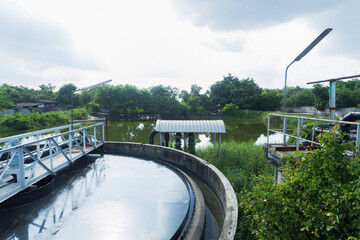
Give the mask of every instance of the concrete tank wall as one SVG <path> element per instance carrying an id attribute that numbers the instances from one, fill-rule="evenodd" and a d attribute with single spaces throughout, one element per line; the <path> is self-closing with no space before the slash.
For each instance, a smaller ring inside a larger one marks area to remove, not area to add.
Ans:
<path id="1" fill-rule="evenodd" d="M 218 198 L 224 213 L 224 222 L 220 236 L 220 239 L 234 239 L 237 225 L 238 209 L 237 200 L 233 189 L 227 178 L 214 166 L 195 156 L 182 151 L 165 147 L 153 145 L 135 143 L 113 142 L 105 142 L 104 149 L 105 153 L 113 153 L 160 160 L 174 165 L 191 172 L 201 179 L 204 183 L 208 185 Z"/>

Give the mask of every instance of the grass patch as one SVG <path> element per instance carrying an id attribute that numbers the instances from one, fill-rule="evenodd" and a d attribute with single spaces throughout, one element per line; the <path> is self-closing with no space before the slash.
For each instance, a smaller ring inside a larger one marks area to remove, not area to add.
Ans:
<path id="1" fill-rule="evenodd" d="M 232 141 L 222 143 L 221 148 L 221 159 L 219 159 L 217 147 L 215 151 L 212 146 L 196 149 L 196 155 L 217 167 L 228 179 L 234 188 L 235 192 L 239 193 L 246 189 L 251 189 L 252 183 L 252 176 L 265 175 L 273 175 L 273 167 L 269 164 L 268 164 L 263 151 L 262 146 L 254 145 L 254 142 L 244 142 L 240 143 Z"/>

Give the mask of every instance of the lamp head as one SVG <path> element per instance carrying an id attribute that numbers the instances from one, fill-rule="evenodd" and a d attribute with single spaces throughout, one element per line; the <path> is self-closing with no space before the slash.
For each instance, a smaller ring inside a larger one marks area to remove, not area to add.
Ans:
<path id="1" fill-rule="evenodd" d="M 294 61 L 299 61 L 309 52 L 323 39 L 326 35 L 332 31 L 332 28 L 327 28 L 305 49 L 296 57 Z"/>

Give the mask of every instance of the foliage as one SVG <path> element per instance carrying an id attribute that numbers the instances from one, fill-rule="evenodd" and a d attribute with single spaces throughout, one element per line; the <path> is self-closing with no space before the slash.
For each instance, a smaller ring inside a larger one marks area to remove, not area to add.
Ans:
<path id="1" fill-rule="evenodd" d="M 59 106 L 60 105 L 71 105 L 71 99 L 73 93 L 73 104 L 74 106 L 78 106 L 79 104 L 79 100 L 78 95 L 74 93 L 77 88 L 74 84 L 70 83 L 72 84 L 66 84 L 61 87 L 58 92 L 58 94 L 56 100 Z"/>
<path id="2" fill-rule="evenodd" d="M 233 117 L 238 117 L 239 113 L 239 107 L 236 105 L 232 103 L 228 103 L 230 104 L 226 104 L 221 110 L 222 114 Z"/>
<path id="3" fill-rule="evenodd" d="M 259 100 L 262 93 L 262 89 L 254 82 L 254 80 L 249 78 L 240 80 L 230 74 L 221 81 L 217 82 L 210 87 L 210 93 L 211 100 L 214 105 L 220 104 L 222 106 L 232 103 L 236 105 L 241 109 L 250 109 L 259 110 Z"/>
<path id="4" fill-rule="evenodd" d="M 260 111 L 252 110 L 246 110 L 238 109 L 240 108 L 236 105 L 232 103 L 228 104 L 227 103 L 221 111 L 224 115 L 232 117 L 248 119 L 259 119 L 264 117 L 264 112 Z"/>
<path id="5" fill-rule="evenodd" d="M 8 94 L 5 90 L 6 89 L 0 88 L 0 109 L 6 109 L 11 107 L 14 103 L 10 96 Z"/>
<path id="6" fill-rule="evenodd" d="M 315 84 L 313 87 L 312 91 L 314 96 L 315 103 L 314 107 L 319 110 L 324 110 L 329 104 L 329 88 L 327 87 L 323 87 L 323 86 L 319 84 Z"/>
<path id="7" fill-rule="evenodd" d="M 301 87 L 297 86 L 294 88 L 288 88 L 287 93 L 288 91 L 286 105 L 290 107 L 313 106 L 314 104 L 314 96 L 311 90 L 312 89 L 303 88 L 299 88 Z"/>
<path id="8" fill-rule="evenodd" d="M 272 111 L 278 109 L 281 104 L 283 98 L 282 93 L 283 92 L 278 89 L 263 89 L 265 90 L 261 93 L 259 106 L 259 110 L 263 110 L 267 111 L 271 110 Z"/>
<path id="9" fill-rule="evenodd" d="M 31 128 L 41 128 L 53 126 L 57 125 L 66 124 L 71 118 L 70 111 L 51 111 L 53 112 L 40 113 L 34 112 L 28 115 L 17 113 L 14 115 L 5 115 L 4 117 L 0 117 L 0 128 L 4 131 L 14 131 L 23 130 Z M 84 109 L 74 109 L 74 119 L 84 119 L 88 118 L 88 112 Z"/>
<path id="10" fill-rule="evenodd" d="M 357 106 L 360 102 L 360 80 L 356 79 L 351 80 L 353 81 L 338 81 L 336 84 L 336 97 L 337 101 L 336 105 L 341 108 L 346 107 L 352 107 Z"/>
<path id="11" fill-rule="evenodd" d="M 208 115 L 212 112 L 213 108 L 212 104 L 210 102 L 210 96 L 209 98 L 210 92 L 206 91 L 204 95 L 199 92 L 203 89 L 199 86 L 197 85 L 193 85 L 192 84 L 190 93 L 184 90 L 182 91 L 181 92 L 179 96 L 182 100 L 182 105 L 186 107 L 186 111 L 191 114 L 204 115 Z"/>
<path id="12" fill-rule="evenodd" d="M 284 184 L 275 185 L 270 177 L 255 177 L 256 182 L 251 191 L 246 191 L 241 194 L 239 206 L 243 221 L 239 221 L 239 239 L 345 239 L 351 236 L 356 236 L 360 231 L 360 157 L 350 158 L 343 152 L 347 150 L 354 151 L 354 143 L 339 143 L 339 137 L 330 131 L 321 138 L 322 148 L 317 150 L 289 155 L 285 158 L 286 163 L 282 169 L 284 176 Z"/>
<path id="13" fill-rule="evenodd" d="M 37 90 L 20 86 L 13 86 L 6 84 L 0 85 L 0 109 L 7 109 L 20 102 L 25 102 L 37 100 L 49 100 L 56 101 L 59 106 L 70 106 L 72 93 L 74 106 L 81 106 L 94 111 L 105 109 L 117 114 L 137 114 L 141 113 L 154 114 L 161 114 L 167 116 L 208 115 L 216 110 L 224 108 L 230 112 L 230 116 L 238 116 L 237 110 L 272 111 L 282 109 L 283 89 L 263 89 L 251 78 L 239 79 L 233 75 L 229 74 L 210 86 L 209 90 L 203 90 L 199 85 L 192 85 L 190 92 L 184 90 L 179 93 L 179 89 L 168 86 L 159 85 L 146 89 L 141 89 L 129 84 L 116 86 L 106 85 L 90 90 L 74 92 L 77 88 L 74 84 L 64 84 L 57 92 L 51 84 L 41 84 Z M 290 107 L 313 106 L 319 110 L 323 110 L 328 106 L 329 94 L 329 87 L 325 87 L 320 84 L 316 84 L 311 88 L 287 87 L 286 104 Z M 337 107 L 351 107 L 360 106 L 360 80 L 354 79 L 346 82 L 338 81 L 336 93 Z"/>

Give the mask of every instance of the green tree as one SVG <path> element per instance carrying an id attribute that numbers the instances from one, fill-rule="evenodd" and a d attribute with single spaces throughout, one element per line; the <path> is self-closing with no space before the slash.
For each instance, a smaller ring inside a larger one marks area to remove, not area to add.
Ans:
<path id="1" fill-rule="evenodd" d="M 221 112 L 223 112 L 221 113 L 227 116 L 238 117 L 239 115 L 239 107 L 236 105 L 232 103 L 228 104 L 227 104 L 222 108 Z"/>
<path id="2" fill-rule="evenodd" d="M 311 89 L 303 88 L 296 86 L 297 87 L 293 88 L 290 87 L 288 91 L 286 105 L 290 107 L 295 107 L 310 106 L 314 106 L 314 95 Z"/>
<path id="3" fill-rule="evenodd" d="M 313 87 L 312 92 L 314 96 L 315 102 L 315 103 L 314 107 L 319 110 L 324 110 L 329 104 L 329 89 L 328 87 L 324 87 L 320 84 L 315 84 Z"/>
<path id="4" fill-rule="evenodd" d="M 177 99 L 179 90 L 176 88 L 172 88 L 169 86 L 164 87 L 163 85 L 159 85 L 151 88 L 150 89 L 152 100 L 151 112 L 154 113 L 158 113 L 166 115 L 179 114 L 180 114 L 182 108 L 181 108 L 180 104 Z"/>
<path id="5" fill-rule="evenodd" d="M 259 110 L 266 110 L 264 111 L 273 110 L 271 111 L 278 109 L 281 105 L 282 100 L 283 98 L 282 93 L 283 92 L 277 89 L 265 89 L 260 96 L 259 105 Z"/>
<path id="6" fill-rule="evenodd" d="M 44 84 L 43 84 L 39 86 L 40 90 L 38 91 L 37 92 L 36 96 L 37 100 L 55 100 L 56 98 L 56 93 L 54 92 L 55 88 L 55 86 L 52 86 L 50 83 L 46 85 Z"/>
<path id="7" fill-rule="evenodd" d="M 353 107 L 357 106 L 360 102 L 360 80 L 356 79 L 354 79 L 350 81 L 338 81 L 336 84 L 336 106 L 341 108 L 342 107 Z"/>
<path id="8" fill-rule="evenodd" d="M 60 105 L 71 105 L 71 95 L 74 94 L 73 97 L 73 102 L 74 106 L 76 106 L 80 105 L 80 102 L 79 95 L 73 92 L 78 88 L 73 84 L 72 83 L 70 84 L 65 84 L 59 89 L 58 94 L 56 100 L 59 106 Z"/>
<path id="9" fill-rule="evenodd" d="M 9 95 L 4 88 L 0 87 L 0 108 L 2 109 L 6 109 L 11 107 L 11 105 L 12 107 L 14 103 L 13 101 Z"/>
<path id="10" fill-rule="evenodd" d="M 182 100 L 183 111 L 187 111 L 191 114 L 203 115 L 207 115 L 211 113 L 212 109 L 212 105 L 210 101 L 210 92 L 206 90 L 205 94 L 201 94 L 202 87 L 201 87 L 197 85 L 193 85 L 192 84 L 190 93 L 184 90 L 179 95 Z"/>
<path id="11" fill-rule="evenodd" d="M 240 80 L 230 74 L 222 80 L 217 82 L 210 87 L 210 96 L 211 102 L 215 105 L 219 104 L 223 106 L 230 103 L 236 104 L 241 109 L 253 109 L 257 110 L 261 108 L 259 105 L 260 97 L 262 93 L 262 89 L 254 82 L 254 80 L 249 78 Z"/>

